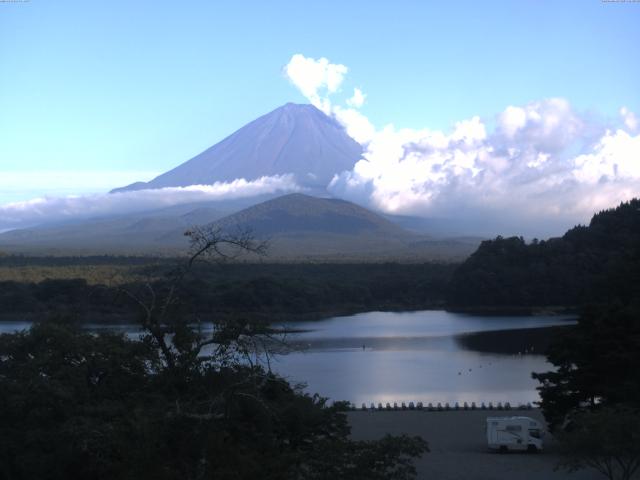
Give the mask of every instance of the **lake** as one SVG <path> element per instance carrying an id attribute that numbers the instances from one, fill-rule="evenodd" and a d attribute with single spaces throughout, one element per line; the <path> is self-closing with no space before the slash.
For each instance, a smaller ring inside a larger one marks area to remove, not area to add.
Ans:
<path id="1" fill-rule="evenodd" d="M 271 363 L 272 369 L 294 382 L 305 382 L 307 391 L 337 400 L 348 400 L 358 405 L 362 403 L 411 402 L 435 403 L 476 402 L 509 402 L 513 404 L 533 402 L 539 399 L 531 372 L 547 371 L 553 368 L 535 347 L 532 333 L 537 329 L 575 323 L 570 316 L 478 316 L 440 311 L 418 311 L 414 312 L 370 312 L 310 322 L 290 322 L 281 326 L 300 332 L 287 334 L 287 341 L 296 349 L 288 354 L 276 355 Z M 87 325 L 93 331 L 108 328 L 134 335 L 140 330 L 134 325 Z M 30 327 L 30 322 L 1 322 L 0 334 Z M 474 343 L 467 340 L 481 334 L 484 348 L 473 348 Z M 520 332 L 517 345 L 504 344 L 514 341 L 504 331 Z M 545 335 L 546 330 L 538 330 L 537 338 Z"/>

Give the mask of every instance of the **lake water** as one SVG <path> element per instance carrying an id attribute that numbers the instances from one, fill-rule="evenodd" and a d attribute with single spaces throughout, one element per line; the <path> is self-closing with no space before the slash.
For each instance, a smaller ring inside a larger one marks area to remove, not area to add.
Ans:
<path id="1" fill-rule="evenodd" d="M 282 326 L 302 332 L 287 335 L 287 341 L 296 349 L 291 353 L 275 356 L 271 363 L 272 369 L 294 382 L 305 382 L 307 391 L 337 400 L 348 400 L 358 405 L 362 403 L 411 402 L 477 402 L 509 402 L 514 404 L 538 401 L 537 384 L 531 377 L 532 371 L 543 372 L 552 368 L 543 355 L 527 349 L 515 354 L 491 353 L 475 351 L 460 340 L 464 334 L 547 327 L 570 324 L 572 319 L 565 316 L 495 317 L 477 316 L 439 311 L 420 311 L 416 312 L 371 312 L 310 322 L 291 322 Z M 138 329 L 135 325 L 89 325 L 92 330 L 107 328 L 124 331 L 135 336 Z M 29 327 L 30 322 L 1 322 L 0 333 L 9 332 Z"/>

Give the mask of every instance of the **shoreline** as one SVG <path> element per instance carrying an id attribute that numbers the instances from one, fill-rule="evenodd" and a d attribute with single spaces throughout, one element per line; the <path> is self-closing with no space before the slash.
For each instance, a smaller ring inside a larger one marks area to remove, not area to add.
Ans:
<path id="1" fill-rule="evenodd" d="M 204 323 L 213 321 L 212 316 L 221 319 L 244 317 L 266 323 L 320 321 L 330 318 L 355 315 L 360 313 L 379 312 L 387 312 L 394 313 L 428 311 L 441 311 L 479 316 L 521 316 L 525 317 L 540 316 L 556 316 L 572 314 L 577 315 L 578 307 L 469 307 L 462 308 L 430 303 L 426 304 L 409 306 L 396 304 L 385 304 L 361 306 L 344 306 L 321 311 L 299 312 L 231 311 L 222 311 L 207 314 Z M 137 313 L 118 313 L 58 311 L 35 312 L 0 313 L 0 323 L 4 322 L 27 321 L 33 322 L 46 319 L 51 316 L 68 314 L 80 318 L 84 317 L 92 319 L 79 323 L 88 324 L 92 323 L 119 324 L 136 323 Z M 204 315 L 191 314 L 186 317 L 204 318 Z"/>
<path id="2" fill-rule="evenodd" d="M 538 305 L 539 306 L 445 306 L 446 312 L 468 314 L 480 316 L 529 316 L 552 315 L 578 315 L 580 311 L 580 306 Z"/>
<path id="3" fill-rule="evenodd" d="M 515 355 L 522 354 L 534 354 L 545 355 L 548 349 L 555 339 L 575 326 L 575 322 L 567 325 L 560 325 L 531 328 L 508 329 L 463 333 L 455 336 L 455 341 L 465 349 L 479 352 Z"/>

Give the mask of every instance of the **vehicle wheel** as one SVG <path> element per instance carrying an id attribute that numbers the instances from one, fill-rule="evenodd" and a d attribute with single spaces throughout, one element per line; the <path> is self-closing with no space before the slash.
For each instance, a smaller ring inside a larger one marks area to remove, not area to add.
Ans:
<path id="1" fill-rule="evenodd" d="M 534 445 L 528 445 L 527 450 L 530 453 L 538 453 L 538 448 Z"/>
<path id="2" fill-rule="evenodd" d="M 499 447 L 499 453 L 504 454 L 508 452 L 508 451 L 507 447 L 503 445 Z"/>

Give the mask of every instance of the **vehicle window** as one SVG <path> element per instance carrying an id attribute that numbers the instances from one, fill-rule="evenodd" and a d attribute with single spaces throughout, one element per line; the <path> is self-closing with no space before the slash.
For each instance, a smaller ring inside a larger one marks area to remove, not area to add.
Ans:
<path id="1" fill-rule="evenodd" d="M 506 431 L 511 432 L 518 432 L 522 430 L 522 427 L 519 425 L 507 425 L 505 429 Z"/>
<path id="2" fill-rule="evenodd" d="M 541 438 L 541 433 L 539 429 L 530 429 L 529 431 L 529 435 L 534 438 Z"/>

